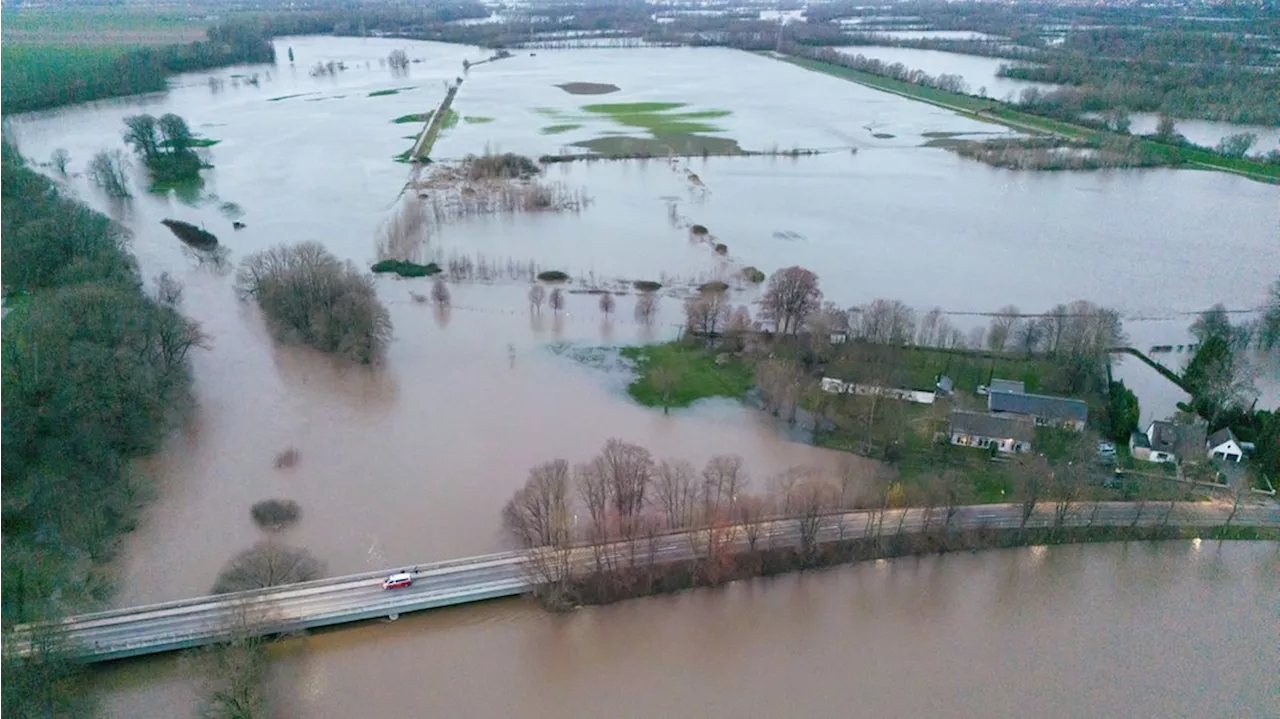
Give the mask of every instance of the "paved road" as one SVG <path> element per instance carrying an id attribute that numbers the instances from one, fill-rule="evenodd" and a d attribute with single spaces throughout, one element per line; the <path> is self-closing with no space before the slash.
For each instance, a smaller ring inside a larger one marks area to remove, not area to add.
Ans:
<path id="1" fill-rule="evenodd" d="M 409 612 L 523 594 L 530 588 L 529 569 L 524 552 L 507 552 L 412 567 L 402 567 L 261 590 L 190 599 L 72 617 L 33 631 L 38 642 L 71 641 L 86 661 L 102 661 L 200 646 L 227 638 L 236 627 L 266 627 L 268 632 L 286 632 L 393 616 Z M 818 542 L 857 538 L 880 531 L 886 535 L 939 529 L 945 521 L 945 510 L 888 510 L 882 520 L 865 511 L 823 517 L 816 533 Z M 1074 505 L 1066 526 L 1102 525 L 1129 526 L 1137 514 L 1140 527 L 1164 523 L 1169 504 L 1100 503 Z M 1018 528 L 1022 523 L 1020 506 L 1013 504 L 960 507 L 950 522 L 955 529 Z M 661 560 L 691 559 L 705 544 L 705 532 L 662 535 L 639 550 L 647 557 L 651 551 Z M 1219 527 L 1230 513 L 1230 507 L 1204 503 L 1177 504 L 1167 523 L 1187 527 Z M 774 520 L 761 524 L 756 546 L 799 546 L 802 536 L 798 520 Z M 1280 528 L 1280 507 L 1240 507 L 1233 524 Z M 409 589 L 383 590 L 380 583 L 388 574 L 408 570 L 416 579 Z M 1027 523 L 1030 528 L 1054 525 L 1053 505 L 1043 503 Z M 598 552 L 580 547 L 567 558 L 573 567 L 587 567 Z M 19 627 L 17 650 L 23 656 L 32 650 L 25 638 L 33 628 Z M 735 528 L 730 543 L 745 547 L 748 538 L 742 528 Z M 613 545 L 605 551 L 619 558 L 631 553 L 629 546 Z"/>

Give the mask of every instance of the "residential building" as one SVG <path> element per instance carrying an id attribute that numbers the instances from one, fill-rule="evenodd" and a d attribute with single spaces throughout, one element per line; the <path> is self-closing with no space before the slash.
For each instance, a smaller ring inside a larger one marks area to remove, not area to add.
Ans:
<path id="1" fill-rule="evenodd" d="M 1020 416 L 1006 416 L 957 410 L 951 413 L 950 434 L 950 441 L 953 445 L 986 448 L 995 447 L 998 451 L 1006 453 L 1022 453 L 1031 451 L 1035 430 L 1035 424 L 1031 419 Z"/>
<path id="2" fill-rule="evenodd" d="M 1032 419 L 1036 425 L 1068 428 L 1082 432 L 1087 421 L 1088 411 L 1087 404 L 1081 400 L 1068 398 L 1003 391 L 990 391 L 988 395 L 988 410 L 1000 414 L 1020 415 Z"/>
<path id="3" fill-rule="evenodd" d="M 1209 436 L 1206 443 L 1208 451 L 1208 456 L 1212 459 L 1235 462 L 1240 462 L 1245 452 L 1243 446 L 1229 428 L 1224 428 Z"/>
<path id="4" fill-rule="evenodd" d="M 1131 454 L 1135 459 L 1158 463 L 1187 462 L 1195 462 L 1201 459 L 1204 445 L 1205 426 L 1199 422 L 1180 424 L 1168 421 L 1160 420 L 1151 422 L 1145 432 L 1134 432 L 1131 436 L 1129 444 Z"/>

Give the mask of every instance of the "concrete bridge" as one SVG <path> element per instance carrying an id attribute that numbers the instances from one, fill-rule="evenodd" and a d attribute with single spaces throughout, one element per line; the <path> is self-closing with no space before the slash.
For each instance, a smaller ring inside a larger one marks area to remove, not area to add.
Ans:
<path id="1" fill-rule="evenodd" d="M 388 617 L 405 613 L 520 595 L 532 589 L 525 552 L 513 551 L 433 563 L 410 568 L 399 567 L 272 588 L 188 599 L 70 617 L 55 623 L 17 627 L 12 647 L 23 657 L 44 647 L 62 646 L 89 663 L 191 648 L 223 641 L 241 632 L 276 634 Z M 1076 503 L 1062 526 L 1133 526 L 1169 526 L 1203 528 L 1221 527 L 1232 513 L 1229 506 L 1201 503 L 1180 503 L 1171 510 L 1168 503 L 1117 503 Z M 888 510 L 880 522 L 870 510 L 824 516 L 816 536 L 818 543 L 865 537 L 877 523 L 884 535 L 942 530 L 945 519 L 944 508 Z M 949 524 L 951 530 L 1016 529 L 1023 525 L 1021 505 L 1006 504 L 959 507 Z M 654 556 L 660 562 L 693 559 L 700 543 L 695 532 L 680 532 L 659 536 Z M 758 536 L 759 546 L 799 546 L 801 539 L 799 520 L 777 519 L 762 523 Z M 1273 506 L 1238 508 L 1231 525 L 1280 529 L 1280 508 Z M 1027 528 L 1051 528 L 1055 522 L 1052 504 L 1042 504 L 1026 523 Z M 383 590 L 381 582 L 387 575 L 403 570 L 413 574 L 414 584 L 406 589 Z M 575 549 L 569 566 L 585 568 L 594 556 L 592 548 Z M 745 548 L 745 534 L 739 530 L 733 541 Z"/>

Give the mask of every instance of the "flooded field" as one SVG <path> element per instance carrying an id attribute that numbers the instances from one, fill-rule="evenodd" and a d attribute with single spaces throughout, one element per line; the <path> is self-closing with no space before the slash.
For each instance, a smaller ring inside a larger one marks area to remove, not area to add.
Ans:
<path id="1" fill-rule="evenodd" d="M 277 41 L 280 64 L 182 76 L 172 92 L 12 118 L 24 154 L 39 161 L 63 147 L 80 173 L 95 151 L 120 147 L 123 116 L 177 111 L 214 144 L 204 189 L 190 196 L 137 194 L 125 205 L 111 204 L 78 175 L 66 181 L 76 193 L 129 226 L 145 278 L 168 271 L 187 284 L 183 309 L 213 336 L 213 348 L 194 357 L 198 412 L 192 426 L 147 463 L 158 492 L 120 559 L 119 606 L 204 594 L 224 560 L 260 539 L 248 507 L 270 496 L 299 501 L 303 519 L 285 535 L 342 573 L 489 551 L 502 547 L 498 511 L 532 464 L 557 457 L 579 462 L 614 435 L 696 464 L 717 453 L 740 453 L 757 479 L 793 464 L 827 465 L 835 454 L 787 441 L 765 416 L 731 403 L 707 403 L 666 416 L 636 405 L 623 393 L 627 375 L 590 368 L 566 356 L 563 347 L 659 340 L 674 335 L 682 289 L 752 264 L 766 272 L 797 263 L 818 270 L 828 299 L 847 306 L 884 296 L 961 312 L 988 312 L 1010 303 L 1031 311 L 1082 297 L 1123 310 L 1135 345 L 1182 341 L 1191 313 L 1220 301 L 1233 308 L 1256 306 L 1280 263 L 1280 189 L 1212 172 L 1016 173 L 987 167 L 921 144 L 933 133 L 1006 132 L 944 111 L 762 57 L 716 49 L 538 51 L 470 68 L 454 103 L 461 121 L 445 130 L 432 155 L 443 160 L 496 149 L 540 156 L 585 140 L 649 133 L 633 114 L 586 109 L 591 104 L 666 103 L 698 134 L 733 139 L 746 149 L 831 149 L 814 157 L 570 163 L 550 167 L 549 178 L 592 198 L 583 211 L 475 218 L 434 226 L 421 252 L 440 259 L 461 256 L 565 270 L 584 284 L 660 278 L 670 286 L 659 321 L 647 329 L 632 320 L 632 294 L 619 297 L 617 313 L 606 322 L 591 295 L 571 294 L 561 316 L 529 314 L 523 281 L 457 283 L 447 314 L 411 300 L 427 281 L 378 279 L 396 330 L 386 363 L 373 369 L 346 366 L 313 351 L 272 342 L 256 309 L 235 300 L 230 271 L 244 255 L 279 243 L 315 240 L 360 266 L 375 261 L 380 231 L 396 211 L 412 168 L 394 160 L 421 127 L 392 120 L 433 109 L 464 67 L 489 55 L 478 48 L 381 40 L 296 38 Z M 556 619 L 511 602 L 314 637 L 281 656 L 282 717 L 412 713 L 418 696 L 390 685 L 422 686 L 405 672 L 436 665 L 432 686 L 453 713 L 500 715 L 532 702 L 535 716 L 551 714 L 557 685 L 578 702 L 569 714 L 592 713 L 612 685 L 645 686 L 630 673 L 642 664 L 654 682 L 683 669 L 654 659 L 665 646 L 635 641 L 654 612 L 679 614 L 686 627 L 722 626 L 726 643 L 714 659 L 746 662 L 680 694 L 722 716 L 747 708 L 749 683 L 762 707 L 785 700 L 765 682 L 748 682 L 772 630 L 734 640 L 776 605 L 814 602 L 795 622 L 840 614 L 851 585 L 878 581 L 865 568 L 609 608 Z M 104 683 L 117 716 L 175 716 L 191 704 L 185 670 L 165 658 L 106 670 Z M 159 222 L 167 217 L 205 226 L 231 250 L 227 265 L 198 262 Z M 818 658 L 880 629 L 870 616 L 811 623 Z M 984 645 L 988 627 L 967 610 L 938 614 L 936 628 Z M 469 666 L 502 666 L 499 692 L 476 696 L 473 684 L 446 677 Z M 1021 570 L 1022 559 L 946 559 L 937 567 L 981 560 L 995 579 Z M 688 223 L 704 224 L 729 250 L 724 258 L 689 240 Z M 849 704 L 843 678 L 803 713 Z M 1031 694 L 1009 686 L 1010 712 L 988 706 L 985 715 L 1031 711 Z M 573 95 L 555 85 L 578 82 L 616 85 L 608 95 Z M 396 74 L 379 62 L 398 47 L 421 61 Z M 887 712 L 904 713 L 919 699 L 885 689 Z M 277 471 L 272 457 L 289 446 L 299 451 L 298 466 Z M 309 68 L 332 60 L 347 70 L 315 78 Z M 1247 548 L 1226 561 L 1236 568 L 1260 561 Z M 234 232 L 225 203 L 234 203 L 246 228 Z M 936 639 L 921 633 L 920 656 L 933 656 Z M 670 714 L 666 698 L 635 713 Z M 1130 663 L 1118 658 L 1097 671 L 1123 671 Z M 1207 256 L 1249 259 L 1240 263 L 1204 262 Z M 1079 610 L 1076 621 L 1110 625 Z M 173 705 L 142 705 L 168 695 Z M 581 126 L 547 134 L 552 124 Z"/>
<path id="2" fill-rule="evenodd" d="M 1226 136 L 1248 132 L 1256 135 L 1257 139 L 1248 154 L 1264 154 L 1280 148 L 1280 128 L 1249 125 L 1238 125 L 1222 122 L 1186 119 L 1178 119 L 1175 124 L 1176 131 L 1193 143 L 1208 147 L 1214 147 Z M 1129 118 L 1132 124 L 1130 132 L 1134 134 L 1151 134 L 1157 131 L 1160 116 L 1155 113 L 1132 113 Z"/>
<path id="3" fill-rule="evenodd" d="M 836 49 L 850 55 L 861 55 L 888 63 L 901 63 L 909 68 L 920 70 L 930 75 L 950 74 L 962 76 L 968 84 L 970 93 L 1002 100 L 1017 101 L 1022 91 L 1031 88 L 1047 91 L 1057 89 L 1059 85 L 1000 77 L 996 75 L 1002 64 L 1014 64 L 1011 60 L 932 50 L 883 46 L 852 46 Z"/>

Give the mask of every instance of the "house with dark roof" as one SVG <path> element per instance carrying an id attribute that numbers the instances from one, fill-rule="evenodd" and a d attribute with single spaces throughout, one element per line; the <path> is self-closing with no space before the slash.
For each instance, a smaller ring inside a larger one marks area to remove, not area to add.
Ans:
<path id="1" fill-rule="evenodd" d="M 1228 428 L 1223 428 L 1209 436 L 1206 443 L 1209 458 L 1218 460 L 1240 462 L 1244 454 L 1244 448 L 1232 431 Z"/>
<path id="2" fill-rule="evenodd" d="M 1131 436 L 1129 444 L 1131 454 L 1135 459 L 1158 463 L 1173 462 L 1194 462 L 1202 460 L 1204 444 L 1205 428 L 1203 422 L 1196 422 L 1179 424 L 1163 420 L 1152 421 L 1144 433 L 1134 432 Z"/>
<path id="3" fill-rule="evenodd" d="M 956 410 L 951 413 L 950 432 L 950 441 L 953 445 L 983 448 L 995 447 L 998 451 L 1006 453 L 1022 453 L 1031 451 L 1035 430 L 1035 423 L 1030 418 L 1014 415 L 1005 416 L 985 413 Z"/>
<path id="4" fill-rule="evenodd" d="M 1023 416 L 1031 419 L 1035 425 L 1068 428 L 1080 431 L 1084 429 L 1088 415 L 1087 403 L 1078 399 L 1002 391 L 991 391 L 988 395 L 988 409 L 991 413 Z"/>

